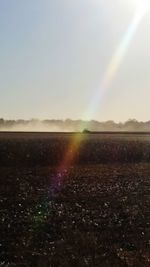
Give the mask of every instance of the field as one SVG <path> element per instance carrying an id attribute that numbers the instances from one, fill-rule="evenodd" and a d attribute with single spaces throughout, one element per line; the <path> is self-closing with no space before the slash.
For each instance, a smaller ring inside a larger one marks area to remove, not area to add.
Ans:
<path id="1" fill-rule="evenodd" d="M 146 267 L 150 266 L 150 255 L 149 251 L 150 239 L 149 193 L 150 179 L 150 134 L 120 133 L 91 134 L 35 133 L 0 133 L 0 231 L 0 266 L 34 267 L 82 267 L 86 266 L 97 267 L 119 267 L 123 266 Z M 57 171 L 71 142 L 80 134 L 82 141 L 77 147 L 71 164 L 67 166 L 63 175 Z"/>

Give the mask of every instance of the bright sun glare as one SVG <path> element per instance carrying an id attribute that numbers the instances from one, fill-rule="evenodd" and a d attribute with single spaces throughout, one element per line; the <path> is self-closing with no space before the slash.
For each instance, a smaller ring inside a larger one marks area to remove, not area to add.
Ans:
<path id="1" fill-rule="evenodd" d="M 145 13 L 150 7 L 150 0 L 132 0 L 134 5 L 139 9 L 144 9 Z"/>

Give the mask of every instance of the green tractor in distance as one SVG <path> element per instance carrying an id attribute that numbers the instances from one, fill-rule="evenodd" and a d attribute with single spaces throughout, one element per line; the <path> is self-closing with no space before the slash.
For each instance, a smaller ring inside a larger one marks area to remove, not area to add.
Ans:
<path id="1" fill-rule="evenodd" d="M 91 132 L 91 131 L 87 129 L 83 129 L 82 133 L 85 134 L 90 134 Z"/>

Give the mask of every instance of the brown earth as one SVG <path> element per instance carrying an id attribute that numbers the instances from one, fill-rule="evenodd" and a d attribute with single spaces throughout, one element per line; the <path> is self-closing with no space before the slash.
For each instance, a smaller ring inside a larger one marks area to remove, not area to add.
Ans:
<path id="1" fill-rule="evenodd" d="M 149 135 L 112 135 L 107 136 L 102 135 L 88 136 L 77 151 L 74 163 L 65 171 L 65 175 L 58 174 L 56 170 L 70 141 L 71 136 L 64 135 L 38 136 L 24 134 L 24 136 L 7 134 L 4 139 L 0 134 L 0 230 L 0 266 L 8 266 L 75 267 L 89 266 L 116 267 L 126 266 L 141 267 L 146 267 L 150 265 L 149 244 L 150 246 L 149 231 L 150 216 L 149 209 L 150 163 L 150 140 Z"/>

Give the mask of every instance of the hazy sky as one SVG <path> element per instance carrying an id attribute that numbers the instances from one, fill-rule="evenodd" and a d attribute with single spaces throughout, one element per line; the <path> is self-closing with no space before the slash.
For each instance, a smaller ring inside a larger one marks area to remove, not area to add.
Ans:
<path id="1" fill-rule="evenodd" d="M 146 13 L 136 29 L 136 31 L 132 37 L 128 47 L 124 48 L 124 55 L 121 59 L 111 81 L 105 86 L 103 82 L 104 76 L 107 81 L 107 74 L 111 58 L 115 62 L 115 55 L 123 42 L 125 34 L 128 31 L 136 11 L 136 3 L 141 0 L 27 0 L 23 1 L 19 0 L 0 0 L 0 117 L 13 119 L 20 118 L 58 118 L 62 119 L 69 118 L 75 119 L 82 118 L 88 118 L 87 114 L 92 105 L 92 118 L 102 121 L 110 119 L 117 121 L 124 121 L 130 118 L 134 118 L 145 121 L 150 119 L 150 10 Z M 98 94 L 98 100 L 95 105 L 95 99 Z"/>

